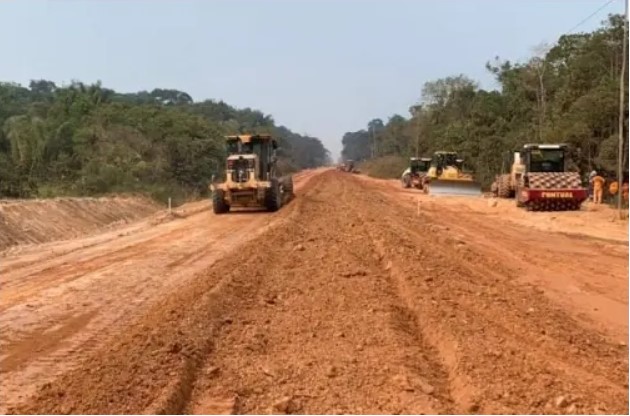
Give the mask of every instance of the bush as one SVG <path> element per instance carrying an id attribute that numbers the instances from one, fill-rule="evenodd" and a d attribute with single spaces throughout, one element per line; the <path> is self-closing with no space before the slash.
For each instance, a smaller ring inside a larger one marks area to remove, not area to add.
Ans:
<path id="1" fill-rule="evenodd" d="M 369 176 L 377 178 L 388 179 L 397 179 L 401 177 L 402 173 L 408 166 L 409 159 L 401 156 L 386 156 L 359 163 L 359 170 Z"/>

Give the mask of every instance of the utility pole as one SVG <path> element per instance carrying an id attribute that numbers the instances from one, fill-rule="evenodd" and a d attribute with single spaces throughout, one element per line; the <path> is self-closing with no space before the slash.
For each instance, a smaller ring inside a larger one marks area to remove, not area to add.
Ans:
<path id="1" fill-rule="evenodd" d="M 620 220 L 622 216 L 622 201 L 623 197 L 622 193 L 623 175 L 624 147 L 624 130 L 625 108 L 625 74 L 627 59 L 627 49 L 626 44 L 628 40 L 628 0 L 624 0 L 625 7 L 624 22 L 621 69 L 619 87 L 619 109 L 618 132 L 619 136 L 618 145 L 618 177 L 617 181 L 618 185 L 618 189 L 617 193 L 618 197 L 618 211 Z"/>

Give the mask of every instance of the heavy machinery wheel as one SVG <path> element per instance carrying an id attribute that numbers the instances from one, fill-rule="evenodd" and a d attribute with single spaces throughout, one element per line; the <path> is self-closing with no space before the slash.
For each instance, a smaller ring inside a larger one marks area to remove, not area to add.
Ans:
<path id="1" fill-rule="evenodd" d="M 510 196 L 511 191 L 510 186 L 510 176 L 508 175 L 502 175 L 498 178 L 497 189 L 497 196 L 501 198 L 509 198 Z"/>
<path id="2" fill-rule="evenodd" d="M 282 198 L 279 181 L 275 178 L 271 180 L 271 186 L 267 189 L 265 197 L 265 205 L 268 211 L 273 212 L 279 210 L 282 204 Z"/>
<path id="3" fill-rule="evenodd" d="M 283 178 L 282 183 L 282 194 L 281 196 L 283 200 L 283 204 L 284 204 L 290 201 L 294 196 L 294 191 L 293 180 L 292 176 L 287 176 Z"/>
<path id="4" fill-rule="evenodd" d="M 520 190 L 518 187 L 514 190 L 515 198 L 515 202 L 517 207 L 521 208 L 526 207 L 525 204 L 519 201 Z"/>
<path id="5" fill-rule="evenodd" d="M 421 188 L 424 194 L 429 194 L 429 190 L 430 182 L 429 178 L 426 176 L 424 176 L 421 181 L 421 185 L 423 186 Z"/>
<path id="6" fill-rule="evenodd" d="M 288 175 L 285 179 L 283 188 L 284 192 L 288 194 L 290 198 L 291 196 L 292 198 L 294 190 L 293 181 L 293 177 Z"/>
<path id="7" fill-rule="evenodd" d="M 410 188 L 411 186 L 411 179 L 410 175 L 404 175 L 402 179 L 402 184 L 404 188 Z"/>
<path id="8" fill-rule="evenodd" d="M 229 212 L 230 207 L 225 201 L 225 192 L 221 189 L 216 189 L 213 193 L 213 212 L 216 214 L 223 214 Z"/>

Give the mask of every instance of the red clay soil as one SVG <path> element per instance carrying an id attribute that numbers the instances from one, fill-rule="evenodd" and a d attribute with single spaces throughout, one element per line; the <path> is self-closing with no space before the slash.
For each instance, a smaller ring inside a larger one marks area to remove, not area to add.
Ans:
<path id="1" fill-rule="evenodd" d="M 453 207 L 428 206 L 422 209 L 379 184 L 337 171 L 311 172 L 299 188 L 297 199 L 277 213 L 215 216 L 205 211 L 124 236 L 134 241 L 94 244 L 70 263 L 48 258 L 51 269 L 46 273 L 33 269 L 17 280 L 51 280 L 50 285 L 21 299 L 17 290 L 1 315 L 4 326 L 10 313 L 27 321 L 36 313 L 18 306 L 37 298 L 41 309 L 54 300 L 57 274 L 60 288 L 88 276 L 83 288 L 95 303 L 100 280 L 110 281 L 118 296 L 125 293 L 123 279 L 141 301 L 102 329 L 106 333 L 79 359 L 69 352 L 43 368 L 60 373 L 29 396 L 12 391 L 10 413 L 449 413 L 628 413 L 628 348 L 622 337 L 627 337 L 627 274 L 627 246 L 622 244 L 608 251 L 598 239 L 578 238 L 519 226 L 507 221 L 487 221 L 472 211 L 460 216 Z M 81 306 L 76 298 L 58 327 L 14 333 L 3 348 L 2 379 L 25 381 L 39 354 L 51 360 L 62 344 L 82 337 L 99 316 L 113 316 L 122 303 L 104 301 L 96 306 Z M 578 288 L 584 299 L 597 299 L 607 307 L 623 309 L 626 320 L 611 321 L 607 315 L 585 314 L 569 290 L 565 302 L 558 293 L 547 294 L 552 274 Z M 597 257 L 613 270 L 608 277 L 599 273 Z M 233 235 L 239 236 L 228 249 L 222 246 Z M 41 352 L 26 345 L 41 344 Z M 591 253 L 590 261 L 579 253 Z M 133 305 L 133 294 L 125 302 Z"/>
<path id="2" fill-rule="evenodd" d="M 155 212 L 160 208 L 158 204 L 146 198 L 140 197 L 104 197 L 100 198 L 64 198 L 33 200 L 0 200 L 0 252 L 12 246 L 27 244 L 33 244 L 80 237 L 93 233 L 104 228 L 128 223 L 147 216 Z"/>

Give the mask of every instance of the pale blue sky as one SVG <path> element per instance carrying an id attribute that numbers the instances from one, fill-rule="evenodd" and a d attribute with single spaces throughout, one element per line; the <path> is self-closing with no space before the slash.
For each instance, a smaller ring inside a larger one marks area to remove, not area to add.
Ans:
<path id="1" fill-rule="evenodd" d="M 256 108 L 272 114 L 275 120 L 295 131 L 320 137 L 336 158 L 341 148 L 340 140 L 344 132 L 363 128 L 370 119 L 379 117 L 385 120 L 395 112 L 408 117 L 407 108 L 417 101 L 423 82 L 463 72 L 490 89 L 495 84 L 483 66 L 496 55 L 513 60 L 526 59 L 537 44 L 554 41 L 608 1 L 604 0 L 383 0 L 379 1 L 339 0 L 274 0 L 122 1 L 23 1 L 0 1 L 0 49 L 4 58 L 0 65 L 0 81 L 11 81 L 27 84 L 30 79 L 48 79 L 61 83 L 75 79 L 87 82 L 102 81 L 105 86 L 122 91 L 150 90 L 157 87 L 183 89 L 196 99 L 222 99 L 235 106 Z M 623 12 L 623 0 L 616 0 L 573 31 L 587 31 L 596 27 L 610 12 Z"/>

